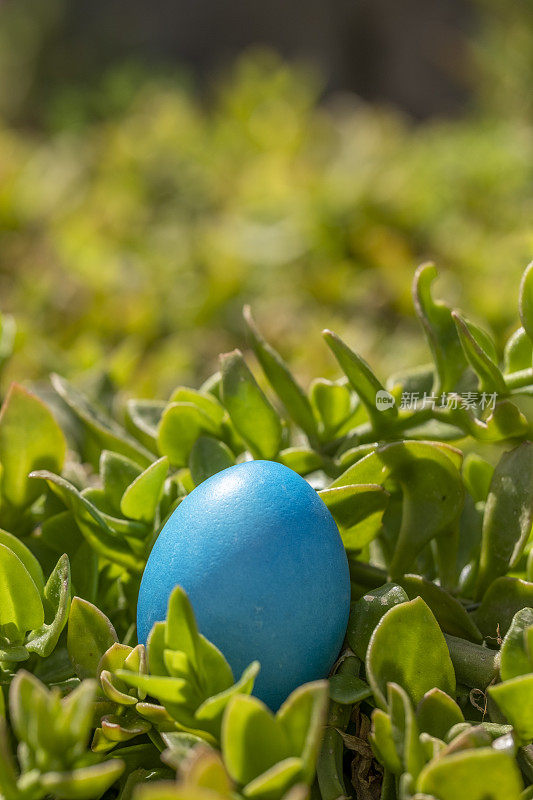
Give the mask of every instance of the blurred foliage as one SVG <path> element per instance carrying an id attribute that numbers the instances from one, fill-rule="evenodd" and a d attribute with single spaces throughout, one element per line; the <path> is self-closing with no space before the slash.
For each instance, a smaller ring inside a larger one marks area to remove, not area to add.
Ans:
<path id="1" fill-rule="evenodd" d="M 347 95 L 321 103 L 321 85 L 307 70 L 289 66 L 268 52 L 248 54 L 212 88 L 210 98 L 200 98 L 191 83 L 178 76 L 151 76 L 134 65 L 120 67 L 91 88 L 67 82 L 45 90 L 46 109 L 36 99 L 39 70 L 39 33 L 50 48 L 60 3 L 45 3 L 38 15 L 24 2 L 4 6 L 1 107 L 5 116 L 0 128 L 0 293 L 3 310 L 16 314 L 19 330 L 9 376 L 39 378 L 54 369 L 70 376 L 88 370 L 106 370 L 117 384 L 141 396 L 165 393 L 180 379 L 197 383 L 213 371 L 216 354 L 241 342 L 240 308 L 249 301 L 267 337 L 292 360 L 304 381 L 317 371 L 332 375 L 333 363 L 322 355 L 316 331 L 330 324 L 386 373 L 398 363 L 419 364 L 425 353 L 415 341 L 416 329 L 407 288 L 415 264 L 430 257 L 447 268 L 447 295 L 457 299 L 459 283 L 467 311 L 487 320 L 501 343 L 515 312 L 511 289 L 533 250 L 533 136 L 524 115 L 473 111 L 463 120 L 428 122 L 417 126 L 394 110 L 368 106 Z M 527 9 L 504 9 L 492 2 L 476 51 L 483 75 L 506 31 L 513 34 L 505 49 L 514 59 L 497 59 L 501 81 L 487 79 L 500 112 L 504 100 L 527 112 L 524 58 L 529 58 L 530 27 Z"/>

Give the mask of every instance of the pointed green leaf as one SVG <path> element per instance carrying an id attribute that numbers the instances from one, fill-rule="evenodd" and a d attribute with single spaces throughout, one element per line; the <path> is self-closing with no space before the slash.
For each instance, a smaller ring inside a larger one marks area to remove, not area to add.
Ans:
<path id="1" fill-rule="evenodd" d="M 158 450 L 161 455 L 167 456 L 171 464 L 177 467 L 186 466 L 193 446 L 197 439 L 203 435 L 217 436 L 221 430 L 204 411 L 195 404 L 183 402 L 173 402 L 168 405 L 162 416 L 158 431 Z"/>
<path id="2" fill-rule="evenodd" d="M 9 533 L 0 529 L 0 544 L 4 545 L 15 553 L 28 571 L 40 593 L 44 591 L 44 578 L 41 566 L 37 559 L 21 540 Z"/>
<path id="3" fill-rule="evenodd" d="M 326 439 L 341 433 L 356 410 L 357 404 L 355 397 L 346 383 L 339 381 L 335 382 L 319 378 L 313 381 L 310 388 L 310 400 L 316 416 L 320 421 L 321 432 Z"/>
<path id="4" fill-rule="evenodd" d="M 410 699 L 402 687 L 394 683 L 389 683 L 387 690 L 387 703 L 390 715 L 392 736 L 395 742 L 400 744 L 400 750 L 405 772 L 409 774 L 413 779 L 417 778 L 425 762 L 425 754 L 420 740 L 417 722 Z"/>
<path id="5" fill-rule="evenodd" d="M 478 329 L 456 312 L 452 312 L 452 316 L 455 322 L 460 341 L 467 359 L 479 379 L 479 387 L 481 391 L 506 394 L 507 388 L 502 374 L 498 366 L 483 345 L 487 344 L 485 336 L 481 338 Z"/>
<path id="6" fill-rule="evenodd" d="M 380 762 L 387 770 L 396 775 L 400 775 L 403 770 L 403 766 L 401 758 L 401 742 L 396 743 L 393 737 L 391 717 L 379 708 L 373 711 L 372 716 L 372 730 L 369 738 L 373 751 Z"/>
<path id="7" fill-rule="evenodd" d="M 248 695 L 252 692 L 255 680 L 260 668 L 259 662 L 255 661 L 250 664 L 244 671 L 239 681 L 218 693 L 211 696 L 202 703 L 197 709 L 195 713 L 195 718 L 198 722 L 198 727 L 207 729 L 218 739 L 220 735 L 222 721 L 225 710 L 230 700 L 237 695 Z"/>
<path id="8" fill-rule="evenodd" d="M 222 385 L 222 399 L 235 428 L 257 458 L 274 459 L 280 450 L 282 438 L 282 430 L 280 418 L 263 392 L 246 364 L 240 351 L 236 350 L 221 357 Z"/>
<path id="9" fill-rule="evenodd" d="M 520 327 L 510 336 L 505 345 L 504 358 L 504 365 L 505 373 L 508 374 L 521 371 L 526 369 L 531 370 L 533 363 L 533 344 L 524 328 Z"/>
<path id="10" fill-rule="evenodd" d="M 21 644 L 26 632 L 39 627 L 44 622 L 44 611 L 39 591 L 26 567 L 14 552 L 4 545 L 0 543 L 0 626 L 8 626 L 9 630 L 13 626 Z"/>
<path id="11" fill-rule="evenodd" d="M 63 378 L 55 374 L 50 377 L 55 390 L 100 449 L 106 449 L 124 455 L 142 466 L 147 466 L 153 460 L 153 454 L 144 447 L 116 422 L 101 411 L 96 409 L 81 392 L 76 389 Z M 33 467 L 37 469 L 55 469 L 50 467 Z"/>
<path id="12" fill-rule="evenodd" d="M 112 508 L 115 513 L 119 511 L 122 497 L 127 488 L 142 472 L 142 468 L 129 458 L 119 454 L 107 450 L 103 450 L 100 457 L 100 473 L 105 494 Z"/>
<path id="13" fill-rule="evenodd" d="M 435 687 L 439 688 L 453 696 L 455 691 L 455 675 L 445 639 L 431 611 L 421 598 L 416 599 L 393 607 L 387 611 L 375 629 L 371 637 L 366 657 L 367 675 L 378 705 L 386 709 L 386 687 L 389 682 L 397 683 L 405 690 L 414 704 L 418 704 L 426 692 Z"/>
<path id="14" fill-rule="evenodd" d="M 118 639 L 116 632 L 108 618 L 96 606 L 76 596 L 72 601 L 68 624 L 67 644 L 69 656 L 79 678 L 94 677 L 97 673 L 98 665 L 103 655 Z"/>
<path id="15" fill-rule="evenodd" d="M 164 485 L 168 472 L 168 458 L 164 456 L 153 462 L 145 471 L 138 475 L 125 490 L 120 503 L 120 510 L 126 517 L 148 523 L 153 522 L 163 491 Z"/>
<path id="16" fill-rule="evenodd" d="M 191 451 L 189 462 L 189 466 L 194 483 L 198 485 L 213 475 L 233 465 L 235 461 L 233 454 L 226 444 L 214 438 L 205 436 L 200 436 L 195 443 Z"/>
<path id="17" fill-rule="evenodd" d="M 411 600 L 419 596 L 424 600 L 434 615 L 443 631 L 454 636 L 463 638 L 473 642 L 481 643 L 483 638 L 479 630 L 461 603 L 454 597 L 438 585 L 427 580 L 419 575 L 406 575 L 397 580 Z"/>
<path id="18" fill-rule="evenodd" d="M 433 688 L 426 693 L 420 701 L 416 709 L 416 715 L 418 726 L 421 732 L 425 732 L 438 739 L 445 740 L 448 731 L 455 725 L 464 722 L 464 717 L 462 711 L 453 698 L 444 692 L 437 688 Z"/>
<path id="19" fill-rule="evenodd" d="M 285 795 L 290 787 L 302 779 L 302 766 L 301 759 L 297 758 L 291 757 L 277 763 L 267 770 L 244 787 L 243 792 L 244 797 L 256 800 L 277 800 Z"/>
<path id="20" fill-rule="evenodd" d="M 124 770 L 124 762 L 117 758 L 101 763 L 79 768 L 65 773 L 55 772 L 49 772 L 42 776 L 41 781 L 44 789 L 49 793 L 60 800 L 94 800 L 102 795 L 120 776 Z"/>
<path id="21" fill-rule="evenodd" d="M 135 555 L 128 543 L 117 536 L 107 523 L 104 517 L 90 500 L 78 491 L 76 487 L 60 476 L 47 471 L 32 472 L 30 477 L 37 479 L 45 479 L 52 490 L 74 514 L 77 523 L 84 536 L 96 552 L 113 562 L 126 567 L 139 573 L 143 568 L 145 563 L 143 559 Z"/>
<path id="22" fill-rule="evenodd" d="M 61 472 L 65 455 L 66 445 L 62 431 L 50 410 L 40 399 L 17 384 L 12 384 L 0 412 L 0 462 L 2 466 L 0 485 L 2 496 L 12 507 L 21 509 L 31 504 L 42 491 L 42 487 L 27 478 L 32 470 L 45 469 Z"/>
<path id="23" fill-rule="evenodd" d="M 519 312 L 523 327 L 527 333 L 531 341 L 533 341 L 533 262 L 531 262 L 523 273 L 519 291 Z"/>
<path id="24" fill-rule="evenodd" d="M 261 701 L 256 698 L 237 694 L 228 704 L 222 726 L 222 751 L 225 764 L 231 777 L 241 785 L 247 784 L 279 762 L 296 755 L 284 730 L 273 715 Z"/>
<path id="25" fill-rule="evenodd" d="M 254 352 L 270 384 L 280 399 L 289 415 L 294 421 L 306 434 L 311 441 L 316 440 L 317 426 L 311 405 L 305 393 L 294 378 L 288 367 L 281 357 L 261 335 L 252 317 L 250 307 L 245 305 L 243 314 Z"/>
<path id="26" fill-rule="evenodd" d="M 533 635 L 533 608 L 526 607 L 516 613 L 501 646 L 500 671 L 502 682 L 533 671 L 533 653 L 528 652 L 528 638 Z"/>
<path id="27" fill-rule="evenodd" d="M 533 607 L 533 583 L 510 576 L 504 576 L 493 581 L 483 596 L 481 605 L 472 613 L 476 624 L 484 636 L 495 640 L 506 635 L 515 614 L 522 609 L 528 607 Z"/>
<path id="28" fill-rule="evenodd" d="M 494 470 L 493 466 L 475 453 L 469 453 L 465 458 L 463 465 L 463 476 L 467 489 L 475 502 L 485 502 L 489 493 Z"/>
<path id="29" fill-rule="evenodd" d="M 457 753 L 430 762 L 421 772 L 416 784 L 417 791 L 440 800 L 510 800 L 519 800 L 522 784 L 519 771 L 513 758 L 505 753 L 488 748 L 481 748 Z"/>
<path id="30" fill-rule="evenodd" d="M 378 588 L 370 591 L 361 598 L 351 605 L 350 614 L 346 636 L 349 644 L 354 653 L 363 661 L 365 660 L 368 646 L 373 632 L 379 622 L 387 611 L 394 606 L 407 602 L 409 598 L 402 587 L 392 583 L 388 583 Z"/>
<path id="31" fill-rule="evenodd" d="M 533 521 L 533 442 L 525 442 L 502 456 L 494 472 L 484 512 L 482 542 L 479 571 L 476 592 L 479 599 L 495 578 L 506 574 L 509 567 L 516 564 L 528 539 Z"/>
<path id="32" fill-rule="evenodd" d="M 169 597 L 165 633 L 165 646 L 170 649 L 184 652 L 188 657 L 193 665 L 197 666 L 198 631 L 195 617 L 192 607 L 185 591 L 181 586 L 176 586 Z"/>
<path id="33" fill-rule="evenodd" d="M 381 486 L 374 484 L 360 484 L 329 488 L 319 491 L 318 494 L 328 508 L 339 527 L 343 543 L 347 549 L 360 549 L 369 542 L 369 536 L 377 535 L 379 529 L 378 525 L 382 514 L 388 503 L 389 495 Z M 365 522 L 371 516 L 374 526 L 365 525 L 359 526 L 360 522 Z"/>
<path id="34" fill-rule="evenodd" d="M 157 453 L 157 433 L 159 424 L 163 413 L 167 406 L 166 401 L 150 400 L 137 400 L 129 399 L 126 405 L 126 409 L 125 422 L 127 430 L 146 448 L 154 453 Z"/>
<path id="35" fill-rule="evenodd" d="M 69 615 L 71 596 L 71 586 L 70 565 L 68 555 L 61 556 L 48 580 L 44 590 L 44 598 L 45 620 L 41 627 L 32 631 L 26 643 L 26 647 L 29 652 L 34 652 L 43 657 L 47 657 L 52 653 L 65 626 Z"/>
<path id="36" fill-rule="evenodd" d="M 451 315 L 451 309 L 441 301 L 434 301 L 431 295 L 431 285 L 437 276 L 437 271 L 433 263 L 424 263 L 417 269 L 413 284 L 413 294 L 415 309 L 424 329 L 435 362 L 438 379 L 435 383 L 434 388 L 435 393 L 448 392 L 454 390 L 460 377 L 466 368 L 467 364 L 454 321 Z"/>
<path id="37" fill-rule="evenodd" d="M 313 779 L 328 708 L 328 682 L 323 680 L 305 684 L 292 692 L 279 710 L 276 716 L 277 720 L 284 730 L 291 745 L 292 751 L 302 759 L 302 767 L 303 779 L 310 784 Z"/>
<path id="38" fill-rule="evenodd" d="M 278 461 L 303 476 L 307 475 L 318 470 L 327 469 L 329 465 L 328 459 L 313 450 L 301 447 L 290 447 L 279 452 Z"/>
<path id="39" fill-rule="evenodd" d="M 366 362 L 354 352 L 335 334 L 326 329 L 323 334 L 325 340 L 335 356 L 340 366 L 365 407 L 369 417 L 374 427 L 379 430 L 396 418 L 397 410 L 395 403 L 381 410 L 377 408 L 376 401 L 379 393 L 387 393 Z"/>
<path id="40" fill-rule="evenodd" d="M 505 716 L 507 720 L 513 727 L 515 735 L 521 744 L 530 744 L 533 739 L 533 672 L 528 674 L 516 677 L 494 686 L 489 687 L 489 693 Z"/>

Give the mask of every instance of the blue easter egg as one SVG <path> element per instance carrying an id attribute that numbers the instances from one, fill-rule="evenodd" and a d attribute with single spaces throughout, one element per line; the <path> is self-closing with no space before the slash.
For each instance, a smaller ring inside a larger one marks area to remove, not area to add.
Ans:
<path id="1" fill-rule="evenodd" d="M 137 618 L 139 641 L 145 642 L 154 623 L 165 619 L 169 596 L 176 585 L 181 585 L 188 595 L 196 615 L 199 630 L 224 653 L 237 679 L 251 660 L 259 659 L 261 666 L 254 693 L 274 710 L 299 684 L 326 677 L 342 646 L 349 614 L 350 583 L 347 559 L 335 521 L 315 490 L 298 474 L 277 462 L 249 461 L 223 470 L 196 487 L 174 511 L 157 538 L 144 571 L 138 601 Z"/>

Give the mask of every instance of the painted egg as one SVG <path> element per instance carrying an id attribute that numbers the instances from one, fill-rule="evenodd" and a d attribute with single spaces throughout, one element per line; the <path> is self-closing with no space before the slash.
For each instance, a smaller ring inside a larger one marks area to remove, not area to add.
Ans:
<path id="1" fill-rule="evenodd" d="M 169 596 L 175 585 L 181 585 L 188 595 L 196 615 L 199 630 L 224 653 L 237 679 L 251 661 L 257 659 L 262 666 L 253 693 L 275 710 L 299 684 L 326 677 L 342 646 L 349 614 L 350 583 L 347 559 L 335 521 L 315 490 L 298 474 L 277 462 L 249 461 L 223 470 L 196 487 L 174 511 L 157 538 L 147 563 L 140 588 L 137 617 L 139 641 L 145 642 L 154 623 L 165 619 Z"/>

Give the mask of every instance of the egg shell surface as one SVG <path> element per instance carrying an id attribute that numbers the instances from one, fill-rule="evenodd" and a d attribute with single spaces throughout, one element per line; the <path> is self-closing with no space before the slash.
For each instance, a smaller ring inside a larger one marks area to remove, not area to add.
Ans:
<path id="1" fill-rule="evenodd" d="M 198 485 L 172 513 L 154 544 L 144 572 L 139 593 L 137 616 L 139 642 L 145 643 L 154 622 L 165 620 L 169 596 L 176 585 L 181 585 L 189 595 L 200 631 L 224 653 L 237 680 L 247 664 L 256 659 L 262 664 L 253 693 L 276 710 L 292 690 L 303 683 L 326 677 L 339 653 L 346 630 L 350 604 L 350 582 L 347 558 L 335 521 L 315 490 L 298 474 L 275 461 L 248 461 L 224 470 Z"/>

